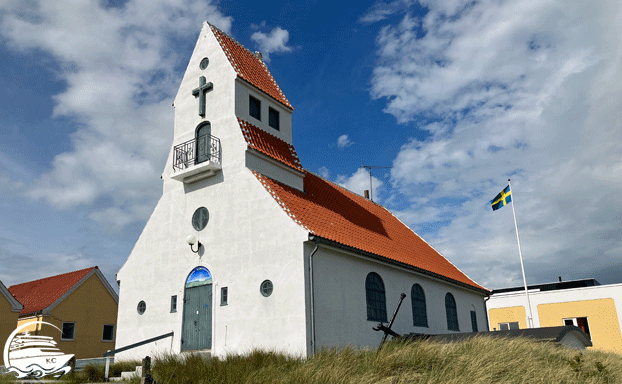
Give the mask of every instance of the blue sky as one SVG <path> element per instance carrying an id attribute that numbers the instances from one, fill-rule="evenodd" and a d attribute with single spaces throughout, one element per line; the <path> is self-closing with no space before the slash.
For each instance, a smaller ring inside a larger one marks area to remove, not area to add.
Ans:
<path id="1" fill-rule="evenodd" d="M 619 2 L 511 1 L 383 1 L 339 2 L 317 1 L 272 2 L 157 0 L 54 2 L 0 0 L 0 278 L 6 286 L 98 264 L 110 282 L 132 249 L 161 192 L 160 176 L 172 141 L 173 99 L 204 19 L 214 23 L 251 50 L 261 50 L 272 73 L 293 106 L 294 144 L 304 167 L 361 194 L 369 185 L 369 175 L 360 165 L 392 166 L 374 171 L 374 197 L 475 280 L 491 289 L 522 284 L 512 213 L 508 206 L 493 213 L 488 202 L 504 187 L 511 176 L 528 283 L 595 277 L 602 283 L 622 283 L 622 45 L 622 10 Z"/>

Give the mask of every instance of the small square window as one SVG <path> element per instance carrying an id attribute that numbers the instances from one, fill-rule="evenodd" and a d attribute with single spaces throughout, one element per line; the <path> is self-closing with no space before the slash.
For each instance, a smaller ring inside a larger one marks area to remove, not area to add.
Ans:
<path id="1" fill-rule="evenodd" d="M 261 120 L 261 114 L 260 110 L 261 108 L 261 104 L 260 100 L 259 100 L 254 97 L 249 95 L 249 115 L 254 118 L 258 120 Z"/>
<path id="2" fill-rule="evenodd" d="M 499 323 L 499 330 L 512 330 L 519 329 L 519 323 L 517 322 L 510 322 L 508 323 Z"/>
<path id="3" fill-rule="evenodd" d="M 104 325 L 103 328 L 103 338 L 102 336 L 103 341 L 114 341 L 114 325 Z"/>
<path id="4" fill-rule="evenodd" d="M 222 287 L 221 290 L 221 306 L 229 305 L 228 304 L 228 287 Z"/>
<path id="5" fill-rule="evenodd" d="M 273 108 L 269 107 L 269 126 L 277 130 L 280 130 L 279 119 L 279 112 Z"/>
<path id="6" fill-rule="evenodd" d="M 171 296 L 171 301 L 170 312 L 172 313 L 177 312 L 177 297 L 178 296 L 175 295 Z"/>
<path id="7" fill-rule="evenodd" d="M 62 325 L 62 331 L 61 340 L 74 340 L 75 322 L 63 322 Z"/>

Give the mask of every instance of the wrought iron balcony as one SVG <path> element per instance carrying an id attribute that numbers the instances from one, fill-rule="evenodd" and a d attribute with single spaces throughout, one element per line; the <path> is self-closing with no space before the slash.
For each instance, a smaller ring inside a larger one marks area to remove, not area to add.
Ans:
<path id="1" fill-rule="evenodd" d="M 221 169 L 221 150 L 220 139 L 209 135 L 204 135 L 178 145 L 174 147 L 173 169 L 175 173 L 173 174 L 172 178 L 186 182 L 194 181 L 198 178 L 192 176 L 205 173 L 205 177 L 213 175 L 215 171 Z"/>

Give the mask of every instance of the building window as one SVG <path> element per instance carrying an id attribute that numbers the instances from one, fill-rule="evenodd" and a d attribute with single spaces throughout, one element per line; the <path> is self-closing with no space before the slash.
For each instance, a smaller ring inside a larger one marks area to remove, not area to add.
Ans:
<path id="1" fill-rule="evenodd" d="M 220 305 L 223 306 L 227 305 L 228 303 L 228 287 L 222 287 L 221 290 L 221 301 Z"/>
<path id="2" fill-rule="evenodd" d="M 75 324 L 75 322 L 63 322 L 62 325 L 62 331 L 61 340 L 74 340 Z"/>
<path id="3" fill-rule="evenodd" d="M 260 111 L 261 107 L 261 103 L 260 100 L 259 100 L 254 97 L 249 95 L 249 115 L 254 118 L 258 120 L 261 120 L 261 115 Z"/>
<path id="4" fill-rule="evenodd" d="M 413 326 L 428 327 L 427 316 L 426 301 L 424 292 L 422 288 L 419 284 L 414 284 L 411 289 L 412 312 L 413 316 Z"/>
<path id="5" fill-rule="evenodd" d="M 385 290 L 383 282 L 380 276 L 376 272 L 372 272 L 367 275 L 365 283 L 367 310 L 367 320 L 370 321 L 381 321 L 379 322 L 387 321 L 386 302 Z"/>
<path id="6" fill-rule="evenodd" d="M 572 325 L 576 326 L 582 330 L 588 337 L 591 341 L 590 329 L 589 328 L 588 321 L 587 317 L 580 317 L 576 318 L 569 318 L 562 320 L 564 321 L 564 325 Z"/>
<path id="7" fill-rule="evenodd" d="M 199 231 L 203 230 L 206 226 L 209 220 L 209 214 L 208 210 L 204 207 L 199 207 L 194 213 L 192 217 L 192 225 L 195 230 Z"/>
<path id="8" fill-rule="evenodd" d="M 177 312 L 177 295 L 175 295 L 171 296 L 170 312 L 172 313 Z"/>
<path id="9" fill-rule="evenodd" d="M 261 294 L 265 297 L 269 297 L 272 294 L 273 290 L 273 285 L 271 281 L 270 280 L 266 280 L 262 282 L 260 286 L 260 290 Z"/>
<path id="10" fill-rule="evenodd" d="M 196 156 L 195 163 L 198 164 L 210 160 L 211 148 L 211 126 L 210 122 L 204 122 L 198 125 L 195 131 L 196 139 Z"/>
<path id="11" fill-rule="evenodd" d="M 144 301 L 140 301 L 137 306 L 137 311 L 139 315 L 141 315 L 145 313 L 146 307 L 146 303 Z"/>
<path id="12" fill-rule="evenodd" d="M 103 335 L 102 337 L 103 341 L 114 341 L 114 325 L 104 325 L 103 328 Z"/>
<path id="13" fill-rule="evenodd" d="M 269 107 L 269 126 L 277 130 L 280 130 L 279 119 L 279 112 L 271 107 Z"/>
<path id="14" fill-rule="evenodd" d="M 518 322 L 510 322 L 506 323 L 500 323 L 498 324 L 499 328 L 500 331 L 509 330 L 513 330 L 520 329 L 519 324 Z"/>
<path id="15" fill-rule="evenodd" d="M 459 327 L 458 320 L 456 303 L 454 298 L 451 293 L 447 293 L 445 297 L 445 302 L 447 322 L 447 326 L 448 330 L 459 331 Z"/>
<path id="16" fill-rule="evenodd" d="M 477 321 L 476 312 L 473 310 L 471 310 L 470 313 L 471 317 L 472 331 L 474 332 L 478 332 L 478 328 Z"/>

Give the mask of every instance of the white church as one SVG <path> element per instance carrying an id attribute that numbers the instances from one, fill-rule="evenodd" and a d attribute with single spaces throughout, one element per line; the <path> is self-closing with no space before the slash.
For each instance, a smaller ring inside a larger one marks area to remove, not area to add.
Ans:
<path id="1" fill-rule="evenodd" d="M 163 194 L 127 260 L 117 274 L 120 290 L 116 342 L 118 348 L 173 332 L 172 336 L 116 354 L 119 360 L 187 351 L 206 351 L 217 357 L 259 349 L 275 350 L 306 357 L 325 347 L 378 347 L 383 335 L 371 328 L 389 321 L 403 292 L 407 295 L 391 329 L 398 333 L 438 334 L 489 330 L 484 300 L 490 291 L 473 281 L 385 208 L 302 168 L 293 145 L 292 107 L 258 54 L 254 54 L 222 31 L 205 22 L 174 102 L 174 138 L 163 175 Z"/>

